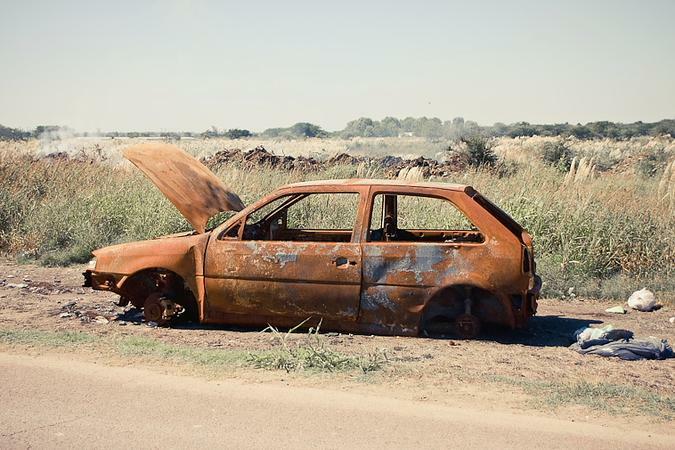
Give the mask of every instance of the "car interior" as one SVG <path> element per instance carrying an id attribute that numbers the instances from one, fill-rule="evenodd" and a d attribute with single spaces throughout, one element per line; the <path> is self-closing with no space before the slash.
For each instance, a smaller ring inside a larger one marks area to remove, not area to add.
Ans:
<path id="1" fill-rule="evenodd" d="M 251 213 L 247 218 L 243 233 L 243 240 L 315 242 L 351 242 L 358 206 L 358 193 L 301 193 L 280 197 Z M 416 195 L 378 194 L 374 198 L 368 235 L 368 242 L 427 242 L 450 243 L 484 243 L 484 235 L 449 200 Z M 225 232 L 223 238 L 238 238 L 240 224 L 236 224 Z"/>

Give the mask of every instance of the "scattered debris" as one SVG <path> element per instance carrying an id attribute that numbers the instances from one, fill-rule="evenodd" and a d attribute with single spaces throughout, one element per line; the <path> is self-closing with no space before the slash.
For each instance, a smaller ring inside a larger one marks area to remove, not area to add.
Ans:
<path id="1" fill-rule="evenodd" d="M 614 306 L 616 307 L 611 307 L 606 309 L 605 312 L 619 314 L 626 314 L 627 311 L 626 310 L 623 306 Z"/>
<path id="2" fill-rule="evenodd" d="M 654 294 L 646 288 L 634 292 L 629 298 L 627 303 L 631 308 L 639 311 L 646 312 L 653 311 L 657 306 L 656 300 Z"/>
<path id="3" fill-rule="evenodd" d="M 69 318 L 73 316 L 73 314 L 68 312 L 64 312 L 58 315 L 60 316 L 58 317 L 63 318 Z"/>
<path id="4" fill-rule="evenodd" d="M 633 339 L 633 332 L 625 329 L 615 329 L 611 324 L 601 328 L 592 328 L 588 327 L 577 330 L 574 334 L 576 342 L 569 347 L 581 354 L 592 354 L 609 357 L 617 357 L 623 360 L 657 359 L 661 360 L 675 356 L 666 339 L 651 338 L 639 340 Z"/>
<path id="5" fill-rule="evenodd" d="M 141 310 L 134 307 L 127 310 L 122 313 L 118 314 L 115 320 L 122 321 L 135 324 L 141 323 L 144 319 L 144 315 L 142 310 Z"/>
<path id="6" fill-rule="evenodd" d="M 109 320 L 103 316 L 97 316 L 94 318 L 94 322 L 98 324 L 105 324 L 109 323 Z"/>
<path id="7" fill-rule="evenodd" d="M 158 323 L 153 321 L 148 321 L 146 325 L 151 328 L 156 328 L 158 327 Z"/>
<path id="8" fill-rule="evenodd" d="M 675 324 L 675 317 L 671 317 L 669 320 L 669 321 L 671 324 Z"/>
<path id="9" fill-rule="evenodd" d="M 610 324 L 600 328 L 585 327 L 578 330 L 574 333 L 574 338 L 581 348 L 584 348 L 601 343 L 605 343 L 619 339 L 629 339 L 633 338 L 633 334 L 631 331 L 620 329 L 615 329 L 613 325 Z"/>
<path id="10" fill-rule="evenodd" d="M 6 287 L 12 288 L 23 289 L 28 287 L 28 284 L 22 283 L 8 283 L 7 282 Z"/>

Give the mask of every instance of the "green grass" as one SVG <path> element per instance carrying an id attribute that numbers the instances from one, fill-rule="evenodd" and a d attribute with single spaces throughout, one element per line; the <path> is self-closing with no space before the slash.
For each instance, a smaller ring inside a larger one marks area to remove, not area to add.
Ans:
<path id="1" fill-rule="evenodd" d="M 66 346 L 70 347 L 85 344 L 90 344 L 98 341 L 97 337 L 91 334 L 82 332 L 56 331 L 57 332 L 34 330 L 0 330 L 0 343 L 11 345 L 33 346 L 56 347 L 62 347 Z"/>
<path id="2" fill-rule="evenodd" d="M 365 374 L 383 369 L 389 362 L 383 353 L 347 355 L 330 348 L 324 341 L 322 336 L 311 332 L 292 344 L 286 341 L 271 349 L 246 351 L 240 350 L 203 348 L 184 345 L 168 344 L 154 338 L 139 336 L 112 338 L 84 332 L 25 330 L 0 330 L 0 343 L 13 346 L 25 346 L 47 348 L 74 347 L 86 344 L 100 346 L 121 356 L 142 360 L 168 361 L 200 368 L 213 369 L 245 367 L 269 370 L 283 370 L 287 372 L 323 373 L 354 372 Z"/>
<path id="3" fill-rule="evenodd" d="M 641 414 L 653 416 L 668 420 L 675 419 L 675 397 L 659 394 L 649 390 L 629 385 L 621 385 L 605 383 L 547 381 L 518 379 L 501 376 L 489 376 L 488 381 L 516 386 L 532 397 L 532 402 L 535 407 L 556 408 L 572 405 L 585 406 L 592 410 L 602 411 L 615 415 L 627 415 L 632 414 L 636 411 Z"/>
<path id="4" fill-rule="evenodd" d="M 123 356 L 134 358 L 164 360 L 168 360 L 179 363 L 211 368 L 244 366 L 247 360 L 248 352 L 232 350 L 209 349 L 179 345 L 167 344 L 155 339 L 144 337 L 127 337 L 117 341 L 114 346 L 115 351 Z"/>

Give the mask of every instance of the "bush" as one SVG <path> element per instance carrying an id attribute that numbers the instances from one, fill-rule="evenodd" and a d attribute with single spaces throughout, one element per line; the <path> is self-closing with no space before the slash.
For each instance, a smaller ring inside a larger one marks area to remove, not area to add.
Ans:
<path id="1" fill-rule="evenodd" d="M 459 154 L 465 161 L 468 166 L 476 168 L 489 167 L 495 167 L 499 159 L 490 144 L 488 139 L 483 136 L 476 134 L 473 134 L 460 138 L 461 146 L 453 147 L 453 145 L 448 146 L 446 152 Z"/>
<path id="2" fill-rule="evenodd" d="M 562 142 L 545 142 L 542 151 L 542 160 L 547 164 L 558 169 L 562 172 L 568 172 L 570 169 L 572 161 L 574 157 L 574 152 Z"/>
<path id="3" fill-rule="evenodd" d="M 637 170 L 643 177 L 655 177 L 668 163 L 669 156 L 663 147 L 643 154 L 637 165 Z"/>

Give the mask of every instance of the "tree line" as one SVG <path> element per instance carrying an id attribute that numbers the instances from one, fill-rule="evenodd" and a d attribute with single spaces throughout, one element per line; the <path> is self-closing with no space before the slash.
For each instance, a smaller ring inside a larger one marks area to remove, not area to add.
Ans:
<path id="1" fill-rule="evenodd" d="M 235 128 L 222 130 L 214 126 L 202 133 L 175 131 L 177 132 L 118 132 L 76 133 L 67 127 L 51 126 L 40 126 L 28 131 L 0 125 L 0 140 L 22 140 L 47 137 L 54 139 L 65 134 L 71 136 L 100 136 L 112 138 L 127 137 L 151 137 L 172 139 L 191 138 L 216 138 L 223 137 L 233 139 L 255 137 L 287 139 L 308 138 L 394 137 L 411 136 L 433 139 L 448 139 L 457 140 L 470 136 L 479 135 L 485 137 L 513 137 L 548 136 L 573 137 L 586 140 L 600 138 L 627 139 L 639 136 L 651 136 L 668 135 L 675 138 L 675 119 L 666 119 L 651 123 L 640 122 L 626 123 L 599 121 L 582 124 L 561 123 L 557 124 L 531 124 L 527 122 L 518 122 L 510 124 L 498 123 L 487 126 L 459 117 L 444 121 L 438 118 L 421 117 L 417 118 L 409 117 L 402 119 L 386 117 L 380 121 L 364 117 L 348 122 L 344 129 L 331 132 L 324 130 L 321 126 L 306 122 L 300 122 L 285 128 L 269 128 L 257 134 L 246 129 Z"/>

